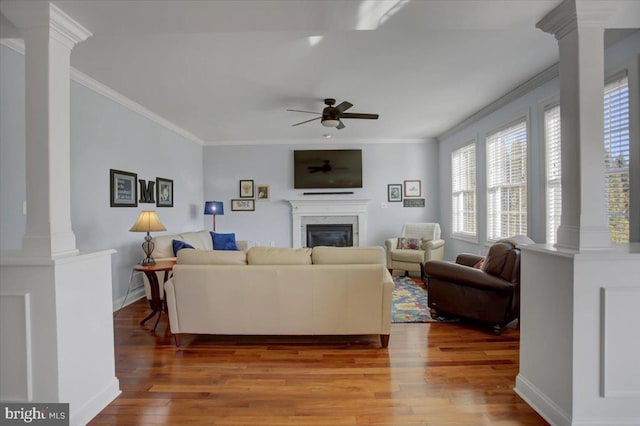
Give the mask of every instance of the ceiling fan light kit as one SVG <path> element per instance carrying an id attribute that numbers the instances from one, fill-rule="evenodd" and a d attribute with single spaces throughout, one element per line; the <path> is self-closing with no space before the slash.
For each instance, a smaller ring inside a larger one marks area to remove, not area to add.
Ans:
<path id="1" fill-rule="evenodd" d="M 326 120 L 322 120 L 321 123 L 324 127 L 337 127 L 339 124 L 339 120 L 328 119 Z"/>
<path id="2" fill-rule="evenodd" d="M 347 118 L 352 119 L 379 119 L 379 114 L 349 113 L 344 112 L 349 109 L 354 105 L 349 102 L 345 101 L 334 107 L 336 100 L 332 98 L 325 98 L 324 102 L 326 106 L 320 114 L 316 112 L 292 109 L 287 109 L 287 111 L 308 113 L 320 115 L 320 117 L 318 117 L 300 122 L 292 125 L 292 126 L 296 126 L 307 123 L 312 121 L 319 120 L 324 127 L 333 127 L 339 129 L 343 129 L 345 126 L 341 119 Z"/>

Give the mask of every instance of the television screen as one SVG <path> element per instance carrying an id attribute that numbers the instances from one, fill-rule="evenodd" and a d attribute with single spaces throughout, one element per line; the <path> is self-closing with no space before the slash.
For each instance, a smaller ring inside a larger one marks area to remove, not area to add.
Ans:
<path id="1" fill-rule="evenodd" d="M 343 150 L 294 150 L 294 189 L 345 188 L 362 188 L 362 150 L 350 149 Z"/>

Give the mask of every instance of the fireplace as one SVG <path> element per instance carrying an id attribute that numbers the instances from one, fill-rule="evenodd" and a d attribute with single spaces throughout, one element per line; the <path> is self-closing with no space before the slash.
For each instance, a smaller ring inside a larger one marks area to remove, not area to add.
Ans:
<path id="1" fill-rule="evenodd" d="M 311 248 L 317 246 L 353 247 L 353 226 L 350 224 L 310 224 L 306 226 L 306 234 L 307 247 Z"/>
<path id="2" fill-rule="evenodd" d="M 307 227 L 311 225 L 330 225 L 334 227 L 340 225 L 351 227 L 351 234 L 349 246 L 367 245 L 367 213 L 369 200 L 357 199 L 315 199 L 313 200 L 289 200 L 292 207 L 292 244 L 293 248 L 312 247 L 311 243 L 307 241 L 308 234 Z M 325 245 L 336 245 L 334 244 L 321 243 Z M 317 241 L 313 245 L 321 245 Z"/>

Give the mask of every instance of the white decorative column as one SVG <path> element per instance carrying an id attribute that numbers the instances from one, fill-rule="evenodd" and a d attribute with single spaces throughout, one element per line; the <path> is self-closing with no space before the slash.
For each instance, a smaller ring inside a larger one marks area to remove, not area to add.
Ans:
<path id="1" fill-rule="evenodd" d="M 77 253 L 75 237 L 71 227 L 70 196 L 70 54 L 74 45 L 84 40 L 92 34 L 49 2 L 7 2 L 2 11 L 20 30 L 25 40 L 26 98 L 26 172 L 27 216 L 26 233 L 23 240 L 24 253 L 47 257 Z"/>
<path id="2" fill-rule="evenodd" d="M 21 32 L 25 40 L 26 88 L 26 165 L 27 227 L 21 252 L 0 252 L 0 400 L 7 402 L 70 403 L 70 425 L 85 425 L 120 393 L 115 367 L 112 304 L 111 256 L 114 250 L 78 253 L 71 224 L 70 181 L 70 53 L 75 44 L 92 34 L 55 6 L 47 2 L 2 0 L 0 10 Z"/>
<path id="3" fill-rule="evenodd" d="M 603 95 L 604 87 L 603 40 L 604 28 L 640 27 L 640 2 L 586 0 L 566 0 L 538 23 L 538 27 L 555 35 L 559 43 L 562 135 L 562 223 L 558 232 L 558 243 L 555 247 L 543 245 L 521 246 L 520 367 L 514 390 L 552 425 L 572 426 L 576 425 L 640 425 L 640 326 L 632 308 L 640 303 L 640 243 L 611 245 L 605 208 L 604 185 Z"/>
<path id="4" fill-rule="evenodd" d="M 604 25 L 611 11 L 607 4 L 565 1 L 538 23 L 537 27 L 554 35 L 558 41 L 560 56 L 560 85 L 562 181 L 562 217 L 558 231 L 557 246 L 572 249 L 599 249 L 612 247 L 606 210 L 605 183 L 603 112 L 604 68 Z"/>

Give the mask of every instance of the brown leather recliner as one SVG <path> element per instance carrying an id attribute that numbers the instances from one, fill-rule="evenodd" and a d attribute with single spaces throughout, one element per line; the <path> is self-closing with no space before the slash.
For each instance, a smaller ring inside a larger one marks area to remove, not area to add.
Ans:
<path id="1" fill-rule="evenodd" d="M 425 272 L 428 288 L 428 302 L 432 315 L 447 314 L 493 323 L 495 334 L 500 335 L 504 327 L 519 316 L 520 302 L 520 251 L 517 244 L 534 242 L 526 237 L 517 237 L 498 241 L 492 245 L 486 257 L 469 254 L 459 254 L 455 263 L 435 260 L 425 262 Z M 474 267 L 480 260 L 484 260 L 482 267 Z"/>

